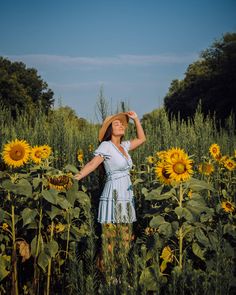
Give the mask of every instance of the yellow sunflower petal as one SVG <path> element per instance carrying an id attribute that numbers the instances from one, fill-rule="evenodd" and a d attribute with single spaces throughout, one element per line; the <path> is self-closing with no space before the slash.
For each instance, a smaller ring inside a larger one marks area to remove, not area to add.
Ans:
<path id="1" fill-rule="evenodd" d="M 219 145 L 214 143 L 214 144 L 211 145 L 209 149 L 210 154 L 215 158 L 216 157 L 220 155 L 220 149 Z"/>
<path id="2" fill-rule="evenodd" d="M 44 152 L 41 146 L 34 146 L 33 148 L 32 146 L 31 153 L 31 159 L 32 159 L 34 163 L 39 164 L 40 164 L 43 158 Z"/>
<path id="3" fill-rule="evenodd" d="M 234 170 L 236 166 L 236 162 L 232 159 L 226 159 L 228 160 L 224 161 L 224 167 L 228 169 L 229 171 L 233 171 Z"/>
<path id="4" fill-rule="evenodd" d="M 224 210 L 226 212 L 234 212 L 235 208 L 235 206 L 233 205 L 234 204 L 228 201 L 223 201 L 221 204 L 221 206 Z"/>
<path id="5" fill-rule="evenodd" d="M 166 167 L 166 162 L 162 161 L 159 161 L 155 167 L 154 172 L 155 170 L 156 176 L 159 180 L 161 183 L 169 185 L 171 184 L 170 174 L 167 172 Z"/>
<path id="6" fill-rule="evenodd" d="M 166 172 L 170 175 L 169 178 L 174 181 L 178 182 L 180 181 L 184 181 L 189 180 L 193 173 L 192 166 L 192 160 L 188 158 L 187 154 L 183 153 L 182 154 L 182 150 L 179 154 L 179 156 L 175 156 L 170 159 L 169 157 L 165 159 L 167 159 L 166 168 Z"/>
<path id="7" fill-rule="evenodd" d="M 41 147 L 43 152 L 42 157 L 42 158 L 46 159 L 51 155 L 52 151 L 51 147 L 47 145 L 42 145 Z"/>
<path id="8" fill-rule="evenodd" d="M 28 162 L 30 155 L 30 151 L 31 149 L 28 143 L 24 140 L 17 140 L 17 139 L 4 145 L 2 156 L 3 156 L 3 160 L 8 166 L 15 167 L 20 167 L 24 165 L 24 164 Z"/>
<path id="9" fill-rule="evenodd" d="M 199 164 L 198 168 L 200 173 L 208 176 L 212 173 L 214 172 L 214 166 L 210 163 L 202 163 L 200 164 Z"/>

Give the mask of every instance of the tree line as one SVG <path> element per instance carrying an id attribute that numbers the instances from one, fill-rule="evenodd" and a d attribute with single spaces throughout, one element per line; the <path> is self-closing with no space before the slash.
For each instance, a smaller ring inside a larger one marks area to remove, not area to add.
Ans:
<path id="1" fill-rule="evenodd" d="M 231 112 L 236 113 L 236 104 L 235 100 L 236 92 L 236 33 L 225 33 L 221 39 L 216 41 L 207 49 L 202 52 L 199 59 L 188 66 L 183 80 L 173 80 L 164 99 L 164 107 L 169 115 L 186 119 L 193 117 L 200 102 L 203 114 L 208 115 L 213 115 L 224 122 Z M 0 104 L 11 111 L 12 118 L 16 118 L 17 114 L 24 112 L 34 112 L 40 108 L 46 114 L 51 110 L 54 103 L 54 94 L 47 84 L 38 74 L 36 69 L 32 68 L 27 68 L 23 62 L 12 62 L 4 57 L 0 57 Z M 96 107 L 101 119 L 108 114 L 108 103 L 104 97 L 103 90 L 101 87 Z M 121 106 L 121 110 L 126 109 L 125 105 Z"/>
<path id="2" fill-rule="evenodd" d="M 229 116 L 231 112 L 236 113 L 236 33 L 226 33 L 221 39 L 214 42 L 211 47 L 205 50 L 200 54 L 200 58 L 195 62 L 189 65 L 186 72 L 183 80 L 173 80 L 164 99 L 164 106 L 165 108 L 171 116 L 179 116 L 184 119 L 194 116 L 197 107 L 200 102 L 203 114 L 208 115 L 208 114 L 213 115 L 222 122 Z"/>

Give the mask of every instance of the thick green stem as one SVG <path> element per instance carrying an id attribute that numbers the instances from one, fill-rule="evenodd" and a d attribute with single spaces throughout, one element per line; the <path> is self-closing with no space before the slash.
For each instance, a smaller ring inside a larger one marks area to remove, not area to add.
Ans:
<path id="1" fill-rule="evenodd" d="M 183 234 L 182 225 L 179 230 L 179 265 L 180 269 L 182 269 L 183 263 Z"/>
<path id="2" fill-rule="evenodd" d="M 49 295 L 50 293 L 50 286 L 51 272 L 52 258 L 50 258 L 49 261 L 48 266 L 47 281 L 47 286 L 46 295 Z M 50 241 L 54 240 L 53 239 L 54 225 L 54 224 L 53 220 L 51 223 Z"/>
<path id="3" fill-rule="evenodd" d="M 183 262 L 182 264 L 183 260 L 183 233 L 182 224 L 179 230 L 179 266 L 182 271 Z M 179 198 L 179 205 L 182 209 L 183 195 L 183 190 L 182 183 L 180 183 Z"/>
<path id="4" fill-rule="evenodd" d="M 67 236 L 66 251 L 66 259 L 67 259 L 69 251 L 69 247 L 70 233 L 71 224 L 70 219 L 70 214 L 68 211 L 67 216 L 67 221 L 68 227 L 67 232 Z"/>
<path id="5" fill-rule="evenodd" d="M 40 243 L 41 239 L 41 235 L 42 219 L 42 206 L 40 209 L 39 218 L 39 222 L 38 233 L 37 240 L 36 251 L 34 261 L 34 284 L 35 294 L 39 293 L 37 292 L 36 292 L 38 284 L 39 278 L 39 272 L 37 264 L 37 260 L 39 253 Z"/>
<path id="6" fill-rule="evenodd" d="M 13 204 L 12 207 L 12 215 L 11 213 L 12 221 L 12 236 L 13 248 L 12 255 L 13 271 L 12 275 L 13 283 L 12 294 L 17 295 L 18 295 L 18 284 L 17 267 L 17 263 L 16 246 L 16 240 L 15 223 L 15 209 Z"/>

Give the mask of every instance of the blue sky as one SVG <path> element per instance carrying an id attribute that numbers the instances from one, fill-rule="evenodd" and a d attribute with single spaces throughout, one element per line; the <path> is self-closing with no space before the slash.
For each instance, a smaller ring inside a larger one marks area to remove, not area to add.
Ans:
<path id="1" fill-rule="evenodd" d="M 182 79 L 189 64 L 193 62 L 198 58 L 201 51 L 209 47 L 216 39 L 220 39 L 225 32 L 236 32 L 236 0 L 114 0 L 22 0 L 18 0 L 1 1 L 0 20 L 0 55 L 8 58 L 13 61 L 23 61 L 27 67 L 34 67 L 54 92 L 55 106 L 60 98 L 63 105 L 68 105 L 74 109 L 79 117 L 83 117 L 91 121 L 96 121 L 95 109 L 100 87 L 103 86 L 105 96 L 110 104 L 110 111 L 115 112 L 118 103 L 122 100 L 126 102 L 132 110 L 136 111 L 140 117 L 145 114 L 163 105 L 163 99 L 173 79 Z"/>

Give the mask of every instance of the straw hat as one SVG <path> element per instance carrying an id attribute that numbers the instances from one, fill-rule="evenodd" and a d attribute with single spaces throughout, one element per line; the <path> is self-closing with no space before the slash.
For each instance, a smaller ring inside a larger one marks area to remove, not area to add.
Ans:
<path id="1" fill-rule="evenodd" d="M 124 113 L 119 113 L 114 115 L 108 116 L 104 121 L 101 128 L 100 127 L 99 134 L 99 141 L 101 142 L 107 130 L 107 129 L 111 123 L 115 120 L 120 120 L 123 124 L 125 128 L 128 126 L 129 117 L 128 116 L 126 112 L 122 112 Z"/>

